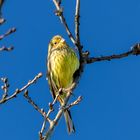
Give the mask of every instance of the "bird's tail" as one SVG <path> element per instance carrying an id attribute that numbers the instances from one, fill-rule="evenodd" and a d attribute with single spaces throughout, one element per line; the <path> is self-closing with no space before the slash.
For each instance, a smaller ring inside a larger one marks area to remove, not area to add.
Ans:
<path id="1" fill-rule="evenodd" d="M 64 115 L 67 127 L 68 133 L 70 134 L 75 132 L 75 128 L 72 120 L 71 114 L 69 110 L 65 110 L 64 113 Z"/>

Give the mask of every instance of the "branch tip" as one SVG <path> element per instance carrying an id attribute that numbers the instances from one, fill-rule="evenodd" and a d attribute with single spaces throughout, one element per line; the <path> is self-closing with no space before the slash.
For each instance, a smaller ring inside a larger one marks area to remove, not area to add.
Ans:
<path id="1" fill-rule="evenodd" d="M 5 22 L 7 21 L 3 18 L 0 18 L 0 25 L 1 25 Z"/>
<path id="2" fill-rule="evenodd" d="M 27 97 L 28 95 L 28 90 L 25 90 L 24 92 L 24 96 Z"/>
<path id="3" fill-rule="evenodd" d="M 43 75 L 41 72 L 38 74 L 38 78 L 41 78 Z"/>
<path id="4" fill-rule="evenodd" d="M 49 103 L 49 106 L 50 110 L 55 110 L 53 108 L 53 104 L 51 103 Z"/>
<path id="5" fill-rule="evenodd" d="M 133 55 L 140 55 L 140 43 L 135 44 L 132 48 L 131 48 L 133 52 Z"/>
<path id="6" fill-rule="evenodd" d="M 0 48 L 0 51 L 11 51 L 15 48 L 12 46 L 7 48 L 7 47 L 4 46 Z M 0 39 L 1 39 L 1 38 L 0 37 Z"/>

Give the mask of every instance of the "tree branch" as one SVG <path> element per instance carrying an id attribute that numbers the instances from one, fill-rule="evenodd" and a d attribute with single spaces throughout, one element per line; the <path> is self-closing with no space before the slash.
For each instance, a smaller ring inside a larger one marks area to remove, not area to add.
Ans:
<path id="1" fill-rule="evenodd" d="M 60 6 L 59 2 L 56 1 L 58 0 L 53 0 L 53 2 L 56 8 L 56 10 L 55 15 L 56 13 L 57 17 L 58 15 L 61 22 L 64 26 L 69 37 L 73 43 L 74 44 L 76 44 L 76 41 L 69 28 L 67 23 L 63 14 L 63 11 L 61 7 Z"/>
<path id="2" fill-rule="evenodd" d="M 3 89 L 3 94 L 2 98 L 6 98 L 8 95 L 8 89 L 9 87 L 8 78 L 1 78 L 1 80 L 4 84 L 5 85 L 1 86 L 2 91 Z"/>
<path id="3" fill-rule="evenodd" d="M 80 41 L 80 34 L 79 31 L 80 33 L 79 29 L 80 21 L 79 22 L 80 18 L 79 20 L 80 16 L 80 0 L 76 0 L 76 4 L 75 17 L 75 34 L 76 42 L 79 43 Z"/>
<path id="4" fill-rule="evenodd" d="M 6 34 L 0 35 L 0 40 L 4 39 L 4 38 L 13 33 L 16 31 L 16 28 L 14 27 L 10 29 L 5 33 Z"/>
<path id="5" fill-rule="evenodd" d="M 7 47 L 4 46 L 0 48 L 0 51 L 11 51 L 15 48 L 13 46 Z"/>
<path id="6" fill-rule="evenodd" d="M 36 103 L 30 98 L 32 97 L 29 97 L 28 92 L 28 90 L 25 90 L 24 95 L 24 96 L 27 100 L 34 108 L 36 110 L 44 117 L 45 117 L 45 113 L 46 114 L 43 109 L 40 109 Z"/>
<path id="7" fill-rule="evenodd" d="M 2 104 L 8 101 L 9 100 L 13 99 L 14 98 L 20 93 L 24 91 L 26 89 L 31 85 L 35 83 L 36 83 L 37 80 L 42 77 L 42 73 L 39 73 L 38 75 L 33 78 L 35 79 L 33 79 L 26 84 L 26 85 L 19 89 L 16 89 L 14 93 L 12 95 L 8 96 L 8 93 L 5 97 L 4 95 L 0 101 L 0 104 Z"/>
<path id="8" fill-rule="evenodd" d="M 28 90 L 25 90 L 24 95 L 24 96 L 27 100 L 34 108 L 34 109 L 38 111 L 44 119 L 41 130 L 40 130 L 39 134 L 39 138 L 40 140 L 44 140 L 44 136 L 43 135 L 46 125 L 47 120 L 51 126 L 52 122 L 53 124 L 53 120 L 50 119 L 49 116 L 51 113 L 52 112 L 54 111 L 53 105 L 54 107 L 54 105 L 57 101 L 58 96 L 59 96 L 61 91 L 59 91 L 52 103 L 49 103 L 49 109 L 47 113 L 43 110 L 45 109 L 40 109 L 36 103 L 30 98 L 32 97 L 29 97 L 28 92 Z"/>
<path id="9" fill-rule="evenodd" d="M 116 55 L 116 54 L 108 56 L 94 57 L 85 58 L 87 59 L 85 60 L 87 64 L 90 64 L 96 62 L 103 61 L 108 60 L 106 61 L 111 61 L 113 59 L 120 59 L 126 57 L 128 57 L 130 55 L 140 55 L 140 43 L 135 44 L 133 47 L 132 47 L 130 51 L 127 51 L 127 52 Z"/>
<path id="10" fill-rule="evenodd" d="M 60 109 L 56 115 L 55 119 L 52 121 L 51 120 L 50 126 L 46 133 L 45 134 L 44 139 L 42 140 L 49 140 L 53 133 L 55 128 L 63 114 L 63 112 L 71 95 L 71 91 L 67 92 L 67 98 L 66 96 L 65 101 L 63 107 L 62 105 Z"/>
<path id="11" fill-rule="evenodd" d="M 2 25 L 6 20 L 4 18 L 0 18 L 0 25 Z"/>
<path id="12" fill-rule="evenodd" d="M 83 59 L 84 60 L 82 52 L 82 48 L 80 43 L 79 28 L 79 20 L 80 14 L 79 16 L 80 8 L 80 0 L 77 0 L 76 3 L 75 20 L 75 34 L 76 40 L 73 36 L 70 30 L 69 29 L 69 28 L 63 15 L 63 13 L 62 9 L 59 4 L 56 0 L 53 0 L 54 3 L 56 7 L 57 11 L 56 10 L 56 15 L 59 16 L 60 19 L 65 28 L 68 35 L 72 42 L 78 49 L 79 54 L 80 58 L 80 66 L 79 70 L 75 73 L 74 78 L 74 79 L 73 83 L 69 89 L 63 89 L 61 90 L 65 90 L 67 97 L 65 99 L 64 104 L 60 109 L 57 114 L 54 120 L 52 122 L 51 120 L 50 126 L 47 132 L 46 132 L 43 140 L 49 140 L 50 138 L 51 137 L 56 125 L 57 125 L 59 121 L 62 116 L 63 112 L 67 106 L 67 104 L 72 93 L 72 92 L 76 86 L 79 80 L 79 79 L 84 67 L 84 63 Z M 70 105 L 68 106 L 71 107 L 75 104 L 74 103 Z M 76 103 L 79 101 L 75 102 Z"/>
<path id="13" fill-rule="evenodd" d="M 69 109 L 74 106 L 79 104 L 83 98 L 82 96 L 79 96 L 75 101 L 68 105 L 67 105 L 65 109 Z"/>

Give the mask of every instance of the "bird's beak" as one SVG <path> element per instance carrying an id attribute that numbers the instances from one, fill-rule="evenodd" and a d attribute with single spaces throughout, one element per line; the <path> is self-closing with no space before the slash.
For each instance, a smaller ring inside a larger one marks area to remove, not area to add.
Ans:
<path id="1" fill-rule="evenodd" d="M 60 43 L 64 43 L 65 41 L 65 39 L 63 37 L 60 42 Z"/>

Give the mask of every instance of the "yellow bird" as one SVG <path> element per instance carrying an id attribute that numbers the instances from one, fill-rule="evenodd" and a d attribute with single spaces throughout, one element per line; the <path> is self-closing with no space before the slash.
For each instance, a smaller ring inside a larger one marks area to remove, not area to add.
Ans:
<path id="1" fill-rule="evenodd" d="M 48 55 L 47 62 L 48 72 L 47 77 L 48 75 L 48 80 L 50 88 L 53 98 L 57 97 L 56 96 L 56 95 L 60 89 L 65 88 L 65 89 L 71 86 L 71 85 L 73 81 L 73 76 L 76 71 L 79 67 L 79 60 L 76 54 L 72 48 L 70 48 L 63 38 L 59 35 L 57 35 L 53 37 L 49 44 L 48 49 Z M 70 133 L 75 132 L 74 124 L 73 124 L 70 112 L 69 110 L 65 110 L 64 115 L 66 121 L 67 127 L 68 132 Z M 62 106 L 64 102 L 64 100 L 66 97 L 67 96 L 66 93 L 61 93 L 61 94 L 57 99 L 60 103 Z"/>

